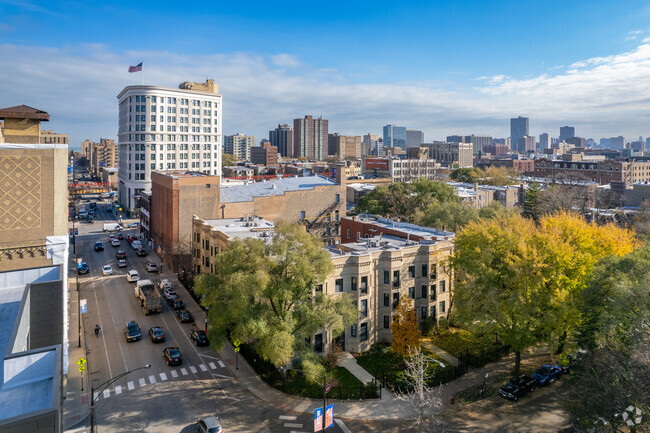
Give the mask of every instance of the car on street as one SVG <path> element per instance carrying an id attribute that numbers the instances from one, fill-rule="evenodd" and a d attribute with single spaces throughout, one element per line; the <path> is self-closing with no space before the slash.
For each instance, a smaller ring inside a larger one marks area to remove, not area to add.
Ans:
<path id="1" fill-rule="evenodd" d="M 175 297 L 167 300 L 168 305 L 174 310 L 182 310 L 185 306 L 181 299 L 177 296 Z"/>
<path id="2" fill-rule="evenodd" d="M 209 344 L 209 341 L 208 341 L 206 332 L 202 330 L 194 330 L 190 332 L 190 337 L 194 344 L 194 345 L 199 346 L 203 346 Z"/>
<path id="3" fill-rule="evenodd" d="M 164 342 L 166 337 L 165 332 L 164 334 L 163 328 L 159 327 L 153 327 L 149 329 L 148 333 L 151 337 L 151 341 L 154 343 Z"/>
<path id="4" fill-rule="evenodd" d="M 557 380 L 562 374 L 562 369 L 559 365 L 553 364 L 544 364 L 535 370 L 531 377 L 536 380 L 539 385 L 547 385 Z"/>
<path id="5" fill-rule="evenodd" d="M 148 272 L 158 272 L 158 267 L 155 263 L 151 262 L 148 262 L 145 267 Z"/>
<path id="6" fill-rule="evenodd" d="M 110 242 L 114 239 L 116 238 L 115 234 L 110 234 L 108 237 L 109 242 Z"/>
<path id="7" fill-rule="evenodd" d="M 104 265 L 102 268 L 102 275 L 104 276 L 111 275 L 113 274 L 113 270 L 111 266 L 109 265 Z"/>
<path id="8" fill-rule="evenodd" d="M 131 228 L 135 228 L 140 226 L 140 223 L 138 222 L 135 222 L 128 224 L 128 227 Z"/>
<path id="9" fill-rule="evenodd" d="M 161 292 L 168 288 L 170 289 L 172 288 L 172 284 L 170 280 L 166 278 L 159 280 L 158 287 Z"/>
<path id="10" fill-rule="evenodd" d="M 516 401 L 525 394 L 529 392 L 533 392 L 537 382 L 536 380 L 528 376 L 524 375 L 520 375 L 520 376 L 510 379 L 505 385 L 501 387 L 499 393 L 504 397 Z"/>
<path id="11" fill-rule="evenodd" d="M 94 250 L 97 251 L 103 251 L 104 249 L 103 243 L 101 241 L 97 241 L 94 246 Z"/>
<path id="12" fill-rule="evenodd" d="M 114 247 L 119 247 L 120 245 L 121 244 L 119 239 L 115 238 L 111 241 L 111 245 Z"/>
<path id="13" fill-rule="evenodd" d="M 183 358 L 181 353 L 178 347 L 168 347 L 163 350 L 163 357 L 166 361 L 168 366 L 173 365 L 178 365 L 182 364 L 182 360 Z"/>
<path id="14" fill-rule="evenodd" d="M 121 233 L 120 232 L 117 236 L 117 239 L 122 240 L 124 239 L 124 235 Z"/>
<path id="15" fill-rule="evenodd" d="M 85 274 L 89 273 L 89 267 L 87 263 L 85 262 L 80 262 L 77 267 L 78 273 L 79 274 Z"/>
<path id="16" fill-rule="evenodd" d="M 210 416 L 197 421 L 197 431 L 200 433 L 222 433 L 223 431 L 222 427 L 217 417 Z"/>
<path id="17" fill-rule="evenodd" d="M 147 251 L 143 248 L 139 248 L 135 250 L 137 256 L 142 257 L 146 256 L 148 255 Z"/>
<path id="18" fill-rule="evenodd" d="M 116 253 L 116 258 L 119 259 L 126 259 L 127 256 L 125 251 L 123 250 L 118 250 Z"/>
<path id="19" fill-rule="evenodd" d="M 162 293 L 163 297 L 166 301 L 170 301 L 172 299 L 176 298 L 176 291 L 174 290 L 170 287 L 167 287 L 162 290 Z"/>
<path id="20" fill-rule="evenodd" d="M 124 330 L 124 334 L 127 342 L 136 341 L 140 340 L 142 336 L 140 328 L 136 321 L 130 321 L 125 323 Z"/>
<path id="21" fill-rule="evenodd" d="M 117 264 L 118 262 L 118 268 L 127 267 L 127 261 L 124 259 L 118 259 Z"/>
<path id="22" fill-rule="evenodd" d="M 178 319 L 181 323 L 189 323 L 193 322 L 193 318 L 190 312 L 186 310 L 176 310 L 176 315 Z"/>
<path id="23" fill-rule="evenodd" d="M 110 213 L 111 211 L 112 213 L 112 210 L 109 206 L 107 209 L 106 207 L 106 212 Z"/>
<path id="24" fill-rule="evenodd" d="M 139 279 L 139 275 L 137 271 L 135 270 L 129 270 L 126 276 L 128 282 L 137 282 Z"/>

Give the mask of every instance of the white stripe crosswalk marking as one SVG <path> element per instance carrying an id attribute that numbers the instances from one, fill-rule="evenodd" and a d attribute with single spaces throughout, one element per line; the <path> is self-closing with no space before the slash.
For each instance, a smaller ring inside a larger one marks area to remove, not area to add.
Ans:
<path id="1" fill-rule="evenodd" d="M 188 373 L 186 369 L 185 368 L 181 368 L 181 371 L 182 375 L 187 375 Z"/>
<path id="2" fill-rule="evenodd" d="M 342 420 L 338 419 L 334 419 L 335 423 L 336 422 L 343 432 L 344 433 L 352 433 L 343 422 Z"/>
<path id="3" fill-rule="evenodd" d="M 195 374 L 197 373 L 197 369 L 193 366 L 190 366 L 190 371 Z"/>
<path id="4" fill-rule="evenodd" d="M 134 389 L 135 388 L 134 383 L 133 381 L 129 381 L 127 384 L 128 389 L 129 391 Z"/>
<path id="5" fill-rule="evenodd" d="M 96 399 L 97 401 L 97 399 L 99 395 L 99 393 L 95 392 L 93 397 L 95 401 Z"/>
<path id="6" fill-rule="evenodd" d="M 109 389 L 105 389 L 103 392 L 103 397 L 105 398 L 109 398 L 110 396 L 110 391 Z"/>
<path id="7" fill-rule="evenodd" d="M 286 423 L 285 422 L 284 427 L 289 428 L 302 428 L 303 426 L 303 424 L 291 423 Z"/>
<path id="8" fill-rule="evenodd" d="M 199 366 L 202 371 L 204 372 L 208 370 L 204 364 L 200 364 Z"/>
<path id="9" fill-rule="evenodd" d="M 156 382 L 155 376 L 154 375 L 150 375 L 149 378 L 149 380 L 151 384 L 155 384 Z"/>
<path id="10" fill-rule="evenodd" d="M 209 365 L 211 369 L 216 369 L 216 365 L 212 362 L 209 362 Z"/>
<path id="11" fill-rule="evenodd" d="M 222 361 L 218 361 L 218 363 L 222 368 L 226 366 L 225 365 Z"/>
<path id="12" fill-rule="evenodd" d="M 173 378 L 177 378 L 178 376 L 177 372 L 175 371 L 177 370 L 173 370 L 170 372 Z"/>
<path id="13" fill-rule="evenodd" d="M 139 384 L 142 388 L 143 387 L 146 385 L 146 382 L 144 378 L 140 378 L 139 380 Z"/>
<path id="14" fill-rule="evenodd" d="M 114 391 L 115 389 L 115 394 L 118 395 L 122 393 L 122 389 L 120 385 L 116 385 Z"/>
<path id="15" fill-rule="evenodd" d="M 167 380 L 167 376 L 164 372 L 159 374 L 161 380 L 163 381 Z"/>
<path id="16" fill-rule="evenodd" d="M 294 421 L 297 420 L 297 416 L 292 416 L 283 415 L 279 416 L 279 419 L 282 420 Z"/>

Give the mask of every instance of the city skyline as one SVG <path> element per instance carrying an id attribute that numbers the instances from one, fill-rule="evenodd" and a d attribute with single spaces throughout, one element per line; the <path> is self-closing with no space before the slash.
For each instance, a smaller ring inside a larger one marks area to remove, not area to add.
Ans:
<path id="1" fill-rule="evenodd" d="M 319 14 L 290 7 L 272 7 L 261 2 L 250 5 L 219 5 L 219 9 L 182 11 L 176 6 L 139 4 L 137 9 L 117 3 L 99 6 L 71 3 L 0 1 L 0 56 L 7 60 L 0 71 L 3 106 L 26 104 L 52 113 L 51 130 L 69 134 L 71 147 L 78 148 L 84 139 L 117 138 L 116 94 L 127 85 L 145 84 L 176 88 L 180 82 L 213 78 L 220 88 L 224 103 L 224 134 L 244 133 L 267 139 L 269 130 L 306 114 L 329 119 L 331 131 L 347 135 L 380 134 L 385 124 L 405 125 L 423 131 L 428 140 L 441 140 L 448 135 L 488 134 L 494 137 L 508 137 L 510 117 L 530 117 L 530 133 L 533 137 L 545 132 L 557 138 L 560 126 L 571 125 L 581 137 L 596 139 L 621 135 L 628 141 L 649 135 L 650 91 L 644 84 L 650 77 L 650 39 L 647 25 L 650 9 L 640 1 L 627 2 L 624 8 L 603 2 L 541 5 L 501 1 L 498 8 L 474 2 L 413 3 L 408 6 L 384 4 L 333 4 Z M 385 61 L 384 53 L 398 48 L 406 64 Z M 128 67 L 142 62 L 144 72 L 128 74 Z M 572 26 L 561 25 L 566 16 L 572 16 Z M 503 17 L 520 17 L 504 24 Z M 390 17 L 395 26 L 382 25 Z M 426 20 L 437 25 L 422 27 Z M 344 36 L 355 30 L 355 38 Z"/>

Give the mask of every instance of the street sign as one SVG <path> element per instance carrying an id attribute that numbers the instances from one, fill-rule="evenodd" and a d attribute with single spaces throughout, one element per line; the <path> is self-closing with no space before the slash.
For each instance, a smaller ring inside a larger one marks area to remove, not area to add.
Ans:
<path id="1" fill-rule="evenodd" d="M 80 366 L 79 368 L 78 366 L 78 371 L 81 372 L 85 371 L 85 366 Z"/>
<path id="2" fill-rule="evenodd" d="M 239 352 L 240 350 L 239 346 L 241 345 L 241 341 L 237 339 L 236 338 L 233 342 L 233 344 L 235 347 L 235 352 Z"/>
<path id="3" fill-rule="evenodd" d="M 234 351 L 237 352 L 241 351 L 240 350 L 240 348 L 239 347 L 235 347 Z"/>
<path id="4" fill-rule="evenodd" d="M 87 313 L 87 300 L 85 299 L 81 299 L 80 302 L 80 313 L 82 314 Z"/>
<path id="5" fill-rule="evenodd" d="M 86 359 L 82 358 L 80 358 L 77 362 L 77 366 L 78 364 L 81 368 L 82 367 L 87 363 Z"/>
<path id="6" fill-rule="evenodd" d="M 334 422 L 333 411 L 333 403 L 332 405 L 328 405 L 326 408 L 325 417 L 325 429 L 333 426 Z"/>
<path id="7" fill-rule="evenodd" d="M 330 384 L 326 384 L 325 389 L 325 393 L 328 393 L 330 390 Z"/>
<path id="8" fill-rule="evenodd" d="M 317 432 L 322 430 L 323 409 L 319 407 L 314 410 L 314 432 Z"/>

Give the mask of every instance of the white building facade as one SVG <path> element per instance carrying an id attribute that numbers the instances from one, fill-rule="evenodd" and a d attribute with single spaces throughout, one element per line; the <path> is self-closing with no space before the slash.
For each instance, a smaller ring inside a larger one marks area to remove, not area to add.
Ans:
<path id="1" fill-rule="evenodd" d="M 136 207 L 134 198 L 139 192 L 151 190 L 151 172 L 158 170 L 180 170 L 197 171 L 212 175 L 221 175 L 222 133 L 222 96 L 218 94 L 218 86 L 210 79 L 204 83 L 183 82 L 178 89 L 153 86 L 127 86 L 118 94 L 119 114 L 118 140 L 119 155 L 118 191 L 120 203 L 130 211 Z"/>

